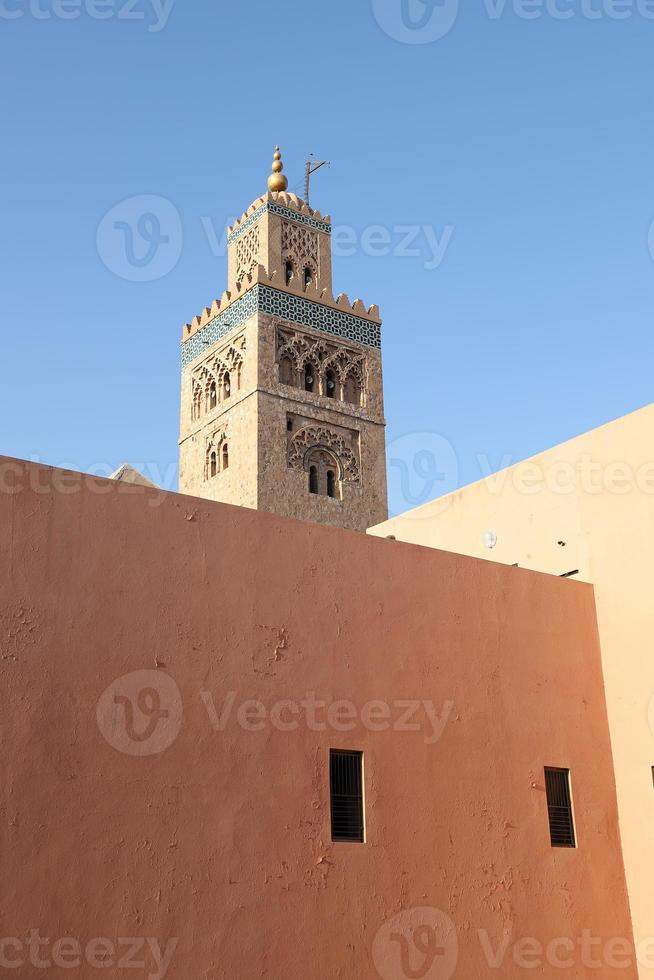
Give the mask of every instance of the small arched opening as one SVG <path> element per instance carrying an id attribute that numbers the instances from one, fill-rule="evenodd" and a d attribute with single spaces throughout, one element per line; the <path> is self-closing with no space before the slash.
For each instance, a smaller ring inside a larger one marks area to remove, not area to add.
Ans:
<path id="1" fill-rule="evenodd" d="M 344 400 L 354 405 L 360 406 L 362 403 L 362 385 L 360 380 L 354 372 L 350 372 L 345 382 L 343 392 Z"/>
<path id="2" fill-rule="evenodd" d="M 335 373 L 332 369 L 328 369 L 325 374 L 325 381 L 324 392 L 327 398 L 336 398 L 337 388 L 336 377 Z"/>
<path id="3" fill-rule="evenodd" d="M 279 361 L 279 380 L 281 384 L 292 385 L 295 383 L 294 378 L 295 372 L 293 362 L 290 356 L 284 354 Z"/>

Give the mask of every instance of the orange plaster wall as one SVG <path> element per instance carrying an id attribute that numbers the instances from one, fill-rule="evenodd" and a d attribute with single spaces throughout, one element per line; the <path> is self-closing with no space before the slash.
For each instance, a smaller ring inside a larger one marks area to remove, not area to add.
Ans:
<path id="1" fill-rule="evenodd" d="M 94 937 L 178 940 L 166 976 L 181 980 L 398 977 L 396 942 L 384 948 L 383 924 L 403 910 L 430 907 L 451 919 L 456 956 L 425 975 L 429 979 L 543 976 L 636 977 L 635 968 L 587 967 L 576 958 L 573 969 L 527 969 L 512 958 L 514 943 L 532 937 L 545 945 L 556 939 L 631 939 L 592 587 L 466 557 L 288 520 L 272 515 L 0 459 L 0 689 L 5 773 L 0 814 L 3 937 L 75 937 L 83 944 Z M 173 743 L 151 756 L 127 755 L 109 743 L 97 721 L 98 701 L 116 679 L 143 669 L 165 695 L 161 706 L 170 712 L 155 737 Z M 342 746 L 365 752 L 367 844 L 332 844 L 329 824 L 328 751 Z M 311 693 L 330 704 L 345 698 L 359 714 L 354 731 L 312 730 L 303 719 L 296 731 L 280 731 L 267 716 L 261 731 L 248 731 L 235 718 L 244 701 L 255 698 L 268 711 L 282 700 L 299 704 Z M 550 848 L 542 766 L 571 767 L 579 844 L 577 851 Z M 400 701 L 429 701 L 447 722 L 438 742 L 421 710 L 418 731 L 372 731 L 360 721 L 362 709 L 372 700 L 385 702 L 397 723 Z M 14 977 L 160 977 L 148 956 L 143 969 L 121 969 L 108 953 L 108 968 L 35 969 L 30 963 L 6 972 Z M 480 930 L 494 948 L 508 935 L 506 958 L 494 969 L 485 957 Z M 235 708 L 221 732 L 212 728 L 207 701 L 220 713 L 231 691 Z M 165 700 L 173 681 L 181 701 Z"/>

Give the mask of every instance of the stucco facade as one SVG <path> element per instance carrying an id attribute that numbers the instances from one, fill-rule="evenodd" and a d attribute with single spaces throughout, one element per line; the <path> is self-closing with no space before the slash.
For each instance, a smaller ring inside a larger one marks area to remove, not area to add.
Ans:
<path id="1" fill-rule="evenodd" d="M 654 902 L 651 895 L 654 876 L 654 662 L 652 655 L 654 624 L 652 539 L 654 535 L 654 406 L 650 405 L 445 497 L 372 528 L 369 533 L 405 541 L 558 575 L 578 572 L 574 577 L 593 583 L 595 592 L 627 882 L 636 938 L 654 951 Z M 640 977 L 654 977 L 654 954 L 642 957 Z M 565 674 L 571 668 L 562 650 L 559 669 Z"/>
<path id="2" fill-rule="evenodd" d="M 587 584 L 186 496 L 80 476 L 12 460 L 0 460 L 1 714 L 8 744 L 1 813 L 4 935 L 17 941 L 1 948 L 17 978 L 43 975 L 28 962 L 27 939 L 31 929 L 50 940 L 39 949 L 44 962 L 61 936 L 77 940 L 84 952 L 78 973 L 51 965 L 46 976 L 96 976 L 97 937 L 105 937 L 103 976 L 219 980 L 406 977 L 514 980 L 525 975 L 634 978 L 635 966 L 619 953 L 632 939 L 620 844 L 593 589 Z M 330 832 L 328 762 L 330 748 L 362 751 L 365 777 L 365 844 L 333 843 Z M 543 766 L 571 769 L 578 848 L 551 848 Z M 139 939 L 139 969 L 120 968 L 116 951 L 121 939 Z M 413 931 L 433 920 L 434 933 Z"/>

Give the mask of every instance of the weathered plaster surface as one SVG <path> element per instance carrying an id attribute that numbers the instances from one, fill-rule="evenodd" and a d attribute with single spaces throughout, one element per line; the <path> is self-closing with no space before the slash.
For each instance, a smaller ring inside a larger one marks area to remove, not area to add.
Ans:
<path id="1" fill-rule="evenodd" d="M 500 971 L 490 971 L 477 938 L 480 928 L 498 945 L 506 928 L 519 938 L 579 937 L 587 929 L 603 939 L 631 934 L 616 820 L 616 805 L 592 588 L 583 584 L 203 500 L 0 460 L 0 689 L 5 771 L 0 812 L 3 936 L 22 936 L 37 927 L 43 936 L 179 938 L 168 976 L 185 980 L 375 978 L 372 943 L 383 922 L 402 909 L 429 905 L 449 914 L 458 932 L 460 953 L 456 978 L 523 977 L 509 954 Z M 425 744 L 432 730 L 374 732 L 358 724 L 354 730 L 245 731 L 236 721 L 236 707 L 253 698 L 270 708 L 282 699 L 299 702 L 311 693 L 324 702 L 348 699 L 360 710 L 370 701 L 426 700 L 454 706 L 439 742 Z M 115 679 L 139 669 L 173 678 L 181 693 L 183 716 L 178 736 L 164 752 L 146 757 L 123 755 L 104 739 L 96 720 L 97 700 Z M 365 752 L 367 844 L 330 843 L 327 760 L 329 749 L 343 747 Z M 542 766 L 570 766 L 573 775 L 579 850 L 550 849 Z M 235 710 L 221 732 L 212 727 L 206 700 L 220 713 L 230 692 L 235 692 Z M 112 967 L 104 971 L 49 970 L 47 976 L 146 976 Z M 633 971 L 576 967 L 570 977 L 634 976 Z M 29 965 L 11 975 L 34 978 Z"/>

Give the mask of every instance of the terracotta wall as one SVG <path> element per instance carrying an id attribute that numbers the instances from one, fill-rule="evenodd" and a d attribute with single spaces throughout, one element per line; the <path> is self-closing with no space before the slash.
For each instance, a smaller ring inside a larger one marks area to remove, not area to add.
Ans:
<path id="1" fill-rule="evenodd" d="M 621 969 L 631 931 L 623 874 L 592 587 L 575 582 L 192 498 L 90 479 L 7 460 L 0 462 L 0 716 L 4 739 L 1 821 L 3 954 L 14 977 L 169 977 L 181 980 L 348 978 L 514 978 L 526 976 L 635 977 L 633 965 Z M 334 746 L 365 752 L 367 844 L 333 844 L 330 838 L 327 754 Z M 550 848 L 542 766 L 571 767 L 579 844 L 575 851 Z M 126 956 L 145 965 L 127 970 Z M 29 963 L 36 954 L 48 968 Z"/>
<path id="2" fill-rule="evenodd" d="M 560 575 L 578 569 L 578 578 L 594 583 L 626 875 L 635 934 L 641 947 L 640 977 L 654 979 L 654 902 L 651 895 L 654 876 L 654 787 L 651 780 L 654 761 L 654 660 L 651 653 L 654 630 L 654 603 L 651 598 L 654 572 L 654 405 L 650 405 L 481 481 L 374 528 L 371 533 L 383 536 L 393 534 L 403 540 Z M 497 539 L 493 550 L 485 546 L 485 534 L 491 530 Z"/>

